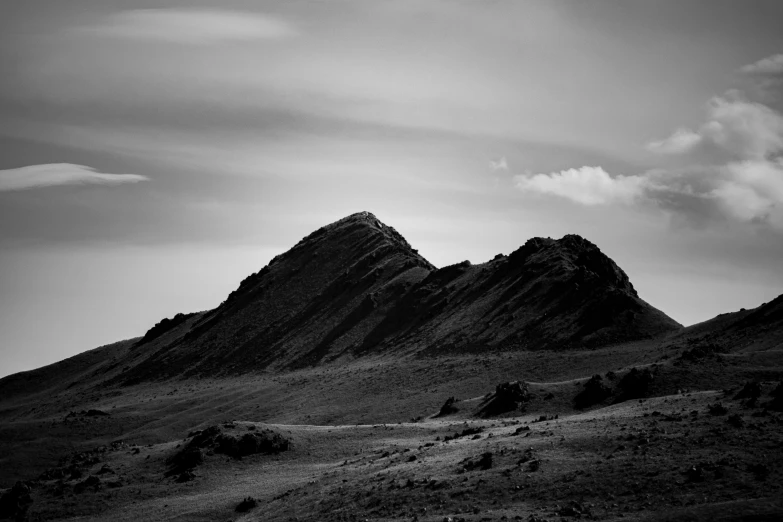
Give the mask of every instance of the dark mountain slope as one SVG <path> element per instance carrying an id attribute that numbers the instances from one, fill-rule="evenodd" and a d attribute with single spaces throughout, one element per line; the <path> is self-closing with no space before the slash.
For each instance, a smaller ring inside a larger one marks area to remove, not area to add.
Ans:
<path id="1" fill-rule="evenodd" d="M 391 310 L 383 324 L 364 342 L 363 349 L 371 350 L 380 343 L 391 347 L 408 341 L 427 353 L 479 350 L 492 347 L 520 349 L 551 349 L 589 347 L 650 337 L 681 328 L 679 324 L 640 299 L 624 272 L 592 243 L 578 236 L 569 235 L 559 240 L 535 238 L 508 256 L 498 256 L 488 263 L 474 266 L 466 262 L 435 271 L 415 287 Z"/>
<path id="2" fill-rule="evenodd" d="M 130 383 L 173 376 L 206 376 L 241 373 L 252 370 L 300 367 L 370 354 L 437 353 L 494 349 L 582 348 L 646 338 L 677 329 L 681 326 L 640 299 L 624 272 L 589 241 L 573 234 L 558 240 L 534 238 L 509 256 L 498 256 L 488 263 L 474 266 L 467 262 L 436 270 L 395 231 L 365 211 L 343 219 L 314 232 L 256 274 L 249 276 L 216 310 L 164 320 L 149 331 L 133 350 L 129 370 L 114 376 L 112 382 Z"/>
<path id="3" fill-rule="evenodd" d="M 725 351 L 755 351 L 775 349 L 783 349 L 783 294 L 771 301 L 753 309 L 721 314 L 713 319 L 685 328 L 681 331 L 671 335 L 671 342 L 693 344 L 712 344 Z"/>
<path id="4" fill-rule="evenodd" d="M 0 379 L 0 397 L 5 401 L 10 401 L 18 397 L 35 398 L 36 396 L 47 397 L 70 389 L 80 382 L 87 382 L 98 379 L 104 374 L 118 369 L 128 356 L 133 340 L 126 340 L 96 348 L 55 363 L 33 370 L 16 373 Z"/>
<path id="5" fill-rule="evenodd" d="M 322 228 L 306 237 L 286 253 L 273 259 L 267 267 L 245 279 L 218 308 L 181 322 L 149 342 L 139 344 L 136 350 L 141 361 L 120 378 L 126 382 L 181 374 L 194 376 L 241 372 L 271 366 L 298 366 L 318 363 L 328 356 L 331 360 L 349 351 L 383 316 L 376 308 L 377 295 L 393 296 L 427 276 L 433 268 L 392 228 L 384 225 L 370 213 L 358 213 Z"/>

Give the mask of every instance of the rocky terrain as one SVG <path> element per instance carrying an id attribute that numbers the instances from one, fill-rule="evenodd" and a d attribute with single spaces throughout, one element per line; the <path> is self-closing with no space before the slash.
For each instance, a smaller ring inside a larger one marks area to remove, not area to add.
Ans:
<path id="1" fill-rule="evenodd" d="M 642 300 L 622 269 L 586 239 L 571 235 L 559 239 L 533 238 L 514 252 L 477 265 L 466 262 L 436 270 L 393 229 L 368 213 L 358 213 L 320 229 L 243 281 L 217 309 L 165 318 L 140 337 L 89 351 L 53 365 L 0 379 L 0 489 L 0 517 L 22 520 L 85 519 L 110 520 L 553 520 L 582 518 L 605 520 L 779 520 L 783 515 L 783 403 L 783 296 L 754 309 L 724 314 L 686 329 Z"/>

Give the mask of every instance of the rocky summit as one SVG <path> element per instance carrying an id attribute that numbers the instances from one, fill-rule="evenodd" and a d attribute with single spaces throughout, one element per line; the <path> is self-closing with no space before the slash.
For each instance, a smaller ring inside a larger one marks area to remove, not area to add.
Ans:
<path id="1" fill-rule="evenodd" d="M 107 368 L 107 376 L 116 382 L 130 383 L 179 375 L 201 377 L 271 368 L 295 368 L 375 354 L 479 352 L 489 350 L 577 349 L 646 338 L 680 328 L 679 324 L 642 300 L 623 271 L 588 240 L 571 234 L 560 239 L 534 238 L 515 251 L 476 266 L 467 261 L 438 269 L 421 256 L 399 233 L 368 212 L 360 212 L 318 229 L 244 281 L 214 310 L 162 320 L 137 342 L 118 366 L 131 366 L 120 373 Z"/>

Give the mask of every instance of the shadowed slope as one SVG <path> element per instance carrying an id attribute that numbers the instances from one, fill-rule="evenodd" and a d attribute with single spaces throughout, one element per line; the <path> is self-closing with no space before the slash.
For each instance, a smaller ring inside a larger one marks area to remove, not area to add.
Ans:
<path id="1" fill-rule="evenodd" d="M 646 338 L 677 329 L 681 326 L 640 299 L 624 272 L 589 241 L 571 234 L 559 240 L 534 238 L 509 256 L 499 256 L 485 264 L 473 266 L 468 261 L 438 270 L 418 254 L 396 231 L 365 211 L 321 228 L 248 278 L 215 310 L 160 322 L 134 349 L 130 370 L 114 377 L 114 382 L 130 383 L 178 375 L 209 376 L 241 373 L 252 370 L 294 368 L 371 354 L 437 353 L 494 349 L 582 348 Z"/>
<path id="2" fill-rule="evenodd" d="M 508 256 L 500 255 L 485 264 L 473 266 L 468 261 L 432 272 L 389 312 L 384 323 L 363 344 L 364 349 L 372 349 L 374 345 L 410 342 L 427 353 L 482 350 L 488 348 L 519 349 L 552 349 L 589 347 L 644 338 L 679 329 L 680 325 L 639 298 L 624 272 L 592 243 L 578 236 L 569 235 L 559 240 L 535 238 Z"/>
<path id="3" fill-rule="evenodd" d="M 244 280 L 219 307 L 202 315 L 194 322 L 185 322 L 154 341 L 137 348 L 145 359 L 123 378 L 126 382 L 177 374 L 192 376 L 236 373 L 269 367 L 310 365 L 346 354 L 381 317 L 375 310 L 377 294 L 394 294 L 425 277 L 433 267 L 424 259 L 393 229 L 383 224 L 370 213 L 359 213 L 340 220 L 309 235 L 287 252 L 273 259 L 268 266 Z"/>

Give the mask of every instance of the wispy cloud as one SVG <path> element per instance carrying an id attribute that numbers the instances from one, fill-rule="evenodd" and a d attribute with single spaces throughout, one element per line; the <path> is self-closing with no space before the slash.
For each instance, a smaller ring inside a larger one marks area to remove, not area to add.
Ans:
<path id="1" fill-rule="evenodd" d="M 754 75 L 783 75 L 783 54 L 777 54 L 762 59 L 754 63 L 743 66 L 740 70 L 742 73 Z"/>
<path id="2" fill-rule="evenodd" d="M 490 167 L 492 171 L 507 171 L 509 167 L 505 156 L 495 160 L 490 160 Z"/>
<path id="3" fill-rule="evenodd" d="M 692 150 L 703 140 L 701 135 L 688 129 L 681 128 L 676 131 L 670 136 L 664 139 L 651 142 L 647 144 L 647 149 L 653 152 L 665 154 L 680 154 Z"/>
<path id="4" fill-rule="evenodd" d="M 514 181 L 517 188 L 524 191 L 547 195 L 552 195 L 562 197 L 584 205 L 602 205 L 614 203 L 631 203 L 643 194 L 645 179 L 638 176 L 630 176 L 613 178 L 601 167 L 584 166 L 584 167 L 546 174 L 524 175 L 515 176 Z"/>
<path id="5" fill-rule="evenodd" d="M 145 176 L 133 174 L 111 174 L 99 172 L 93 168 L 75 164 L 62 163 L 58 164 L 42 164 L 12 169 L 0 170 L 0 191 L 13 191 L 60 185 L 73 185 L 90 184 L 113 185 L 143 181 L 150 179 Z"/>
<path id="6" fill-rule="evenodd" d="M 264 13 L 214 9 L 139 9 L 126 11 L 114 14 L 95 25 L 79 28 L 80 31 L 107 37 L 147 41 L 160 41 L 183 44 L 200 45 L 226 41 L 237 41 L 279 39 L 293 36 L 297 33 L 292 25 L 281 19 Z"/>

